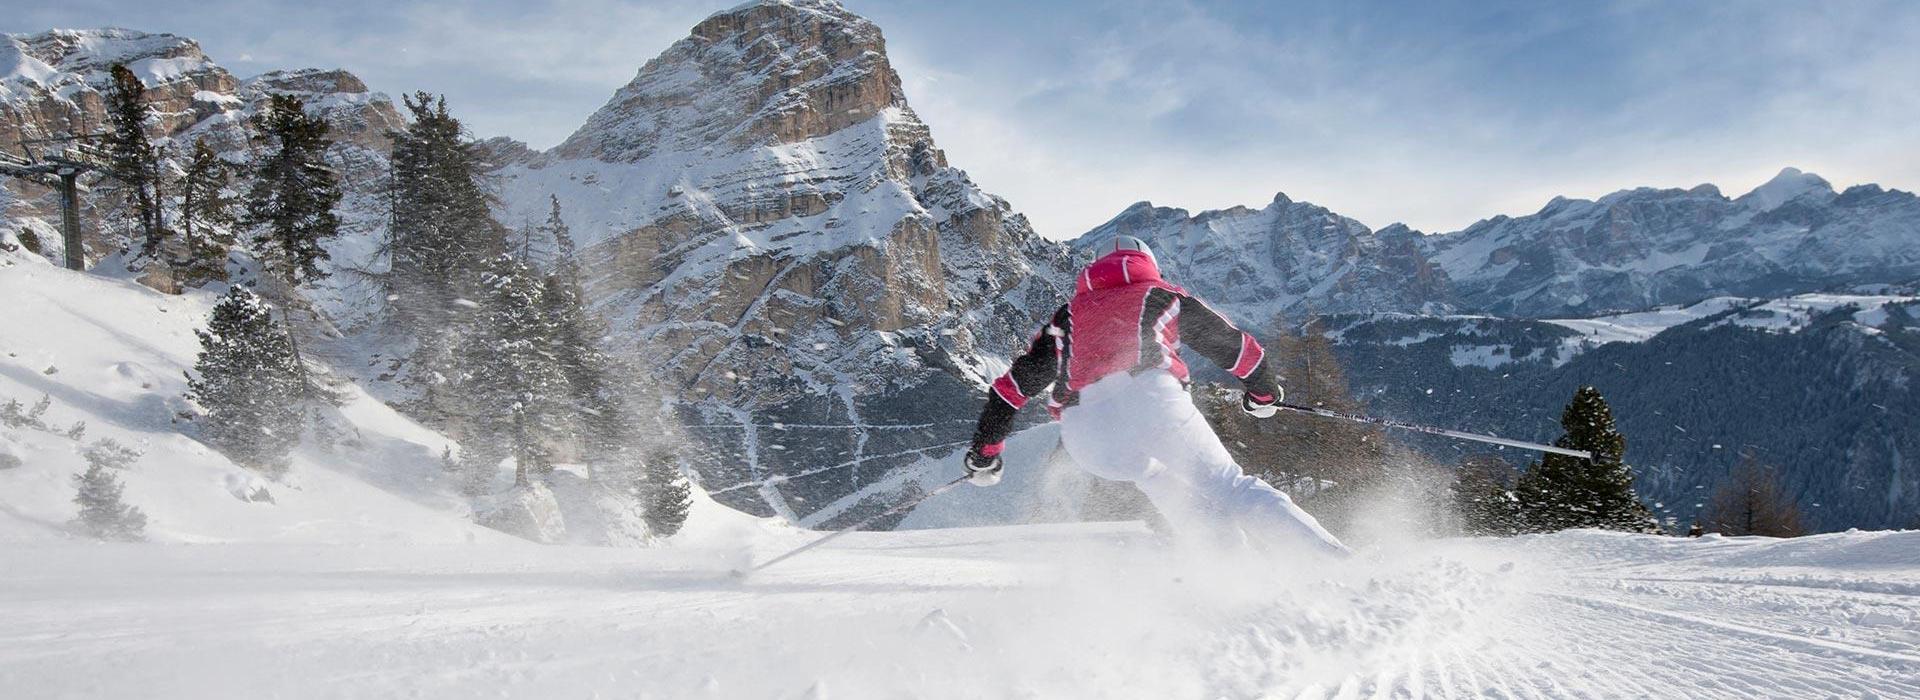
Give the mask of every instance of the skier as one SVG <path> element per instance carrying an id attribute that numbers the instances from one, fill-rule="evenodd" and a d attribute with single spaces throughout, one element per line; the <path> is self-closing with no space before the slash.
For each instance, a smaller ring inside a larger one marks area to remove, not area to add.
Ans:
<path id="1" fill-rule="evenodd" d="M 1295 541 L 1341 557 L 1351 552 L 1283 493 L 1241 470 L 1187 396 L 1188 371 L 1177 351 L 1184 343 L 1243 381 L 1242 410 L 1260 419 L 1274 416 L 1282 394 L 1260 344 L 1196 298 L 1162 279 L 1150 248 L 1136 237 L 1119 236 L 1102 246 L 1101 255 L 1079 275 L 1076 295 L 1052 315 L 1008 371 L 994 381 L 964 462 L 971 484 L 990 487 L 1001 479 L 1003 443 L 1015 415 L 1031 398 L 1051 389 L 1047 408 L 1061 424 L 1061 442 L 1076 464 L 1096 477 L 1135 483 L 1178 531 L 1219 533 L 1231 544 L 1247 540 L 1264 547 Z"/>

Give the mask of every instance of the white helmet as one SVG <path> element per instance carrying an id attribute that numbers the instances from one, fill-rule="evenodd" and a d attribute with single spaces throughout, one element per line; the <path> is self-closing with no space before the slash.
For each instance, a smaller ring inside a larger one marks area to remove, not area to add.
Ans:
<path id="1" fill-rule="evenodd" d="M 1098 247 L 1096 259 L 1101 258 L 1118 251 L 1125 250 L 1137 251 L 1146 254 L 1150 260 L 1154 260 L 1157 266 L 1157 260 L 1149 246 L 1142 240 L 1132 236 L 1118 235 Z"/>

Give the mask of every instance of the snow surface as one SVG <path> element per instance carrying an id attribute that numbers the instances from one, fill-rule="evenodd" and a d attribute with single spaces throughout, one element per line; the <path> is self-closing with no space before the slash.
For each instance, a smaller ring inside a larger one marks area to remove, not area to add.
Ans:
<path id="1" fill-rule="evenodd" d="M 857 534 L 739 581 L 726 574 L 749 553 L 762 559 L 805 540 L 803 534 L 747 528 L 736 538 L 651 550 L 538 547 L 7 544 L 4 558 L 35 564 L 0 569 L 0 693 L 10 697 L 1027 697 L 1914 697 L 1920 694 L 1920 532 L 1833 534 L 1794 540 L 1650 537 L 1583 531 L 1515 539 L 1414 542 L 1369 551 L 1340 566 L 1226 561 L 1168 549 L 1135 524 L 1080 524 Z"/>

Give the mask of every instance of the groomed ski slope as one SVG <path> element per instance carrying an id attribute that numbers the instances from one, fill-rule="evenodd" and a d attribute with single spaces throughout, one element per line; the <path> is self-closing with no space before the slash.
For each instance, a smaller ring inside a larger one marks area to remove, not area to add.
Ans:
<path id="1" fill-rule="evenodd" d="M 704 525 L 664 549 L 632 550 L 526 546 L 151 545 L 15 544 L 0 552 L 0 697 L 722 697 L 733 698 L 1374 697 L 1920 697 L 1920 532 L 1831 534 L 1794 540 L 1664 538 L 1583 532 L 1504 540 L 1452 540 L 1381 547 L 1340 566 L 1261 566 L 1184 556 L 1132 524 L 1039 525 L 858 534 L 740 582 L 725 574 L 748 554 L 766 557 L 813 535 L 721 514 L 703 501 Z"/>

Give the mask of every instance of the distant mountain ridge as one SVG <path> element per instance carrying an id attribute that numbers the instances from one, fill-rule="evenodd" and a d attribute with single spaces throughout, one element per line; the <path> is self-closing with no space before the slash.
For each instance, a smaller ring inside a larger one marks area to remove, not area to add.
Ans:
<path id="1" fill-rule="evenodd" d="M 1083 252 L 1119 233 L 1137 236 L 1153 244 L 1175 278 L 1222 299 L 1221 303 L 1256 320 L 1316 313 L 1403 312 L 1472 312 L 1524 317 L 1577 316 L 1694 301 L 1713 296 L 1774 297 L 1819 290 L 1920 280 L 1920 199 L 1908 192 L 1861 184 L 1838 193 L 1821 177 L 1789 167 L 1767 183 L 1738 198 L 1728 198 L 1710 184 L 1684 190 L 1644 188 L 1619 191 L 1592 201 L 1557 197 L 1534 215 L 1490 218 L 1457 232 L 1426 236 L 1397 223 L 1375 231 L 1323 208 L 1279 196 L 1264 209 L 1235 208 L 1199 214 L 1138 203 L 1072 243 Z"/>

